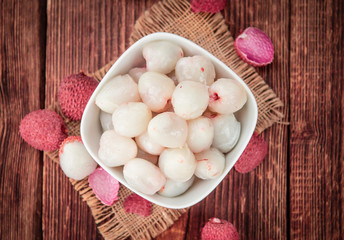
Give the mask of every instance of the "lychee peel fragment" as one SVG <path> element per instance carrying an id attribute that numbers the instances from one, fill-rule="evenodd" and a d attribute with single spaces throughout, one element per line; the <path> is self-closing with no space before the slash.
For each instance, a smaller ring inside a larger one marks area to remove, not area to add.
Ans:
<path id="1" fill-rule="evenodd" d="M 237 171 L 241 173 L 247 173 L 255 169 L 262 161 L 265 157 L 268 151 L 268 145 L 267 143 L 262 137 L 255 133 L 250 140 L 246 148 L 235 164 L 234 166 L 236 170 Z"/>
<path id="2" fill-rule="evenodd" d="M 112 176 L 102 168 L 100 167 L 99 167 L 88 177 L 89 185 L 92 189 L 97 198 L 104 204 L 108 206 L 110 206 L 114 204 L 118 199 L 118 193 L 120 186 L 119 182 Z"/>
<path id="3" fill-rule="evenodd" d="M 269 64 L 273 61 L 274 53 L 274 48 L 271 40 L 266 33 L 257 28 L 253 27 L 249 27 L 242 32 L 235 40 L 234 45 L 236 51 L 242 60 L 251 65 L 256 67 L 265 66 Z"/>
<path id="4" fill-rule="evenodd" d="M 134 213 L 143 217 L 146 217 L 150 215 L 152 210 L 152 203 L 147 200 L 134 193 L 127 197 L 123 203 L 124 209 L 127 213 Z"/>

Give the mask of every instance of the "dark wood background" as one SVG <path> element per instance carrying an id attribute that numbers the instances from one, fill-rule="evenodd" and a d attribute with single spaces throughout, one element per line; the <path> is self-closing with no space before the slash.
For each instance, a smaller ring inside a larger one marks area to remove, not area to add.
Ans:
<path id="1" fill-rule="evenodd" d="M 268 156 L 258 168 L 249 174 L 240 174 L 232 170 L 220 186 L 203 201 L 190 209 L 172 228 L 162 234 L 158 239 L 199 239 L 201 228 L 210 217 L 226 218 L 237 227 L 242 239 L 344 239 L 344 63 L 343 58 L 344 6 L 343 1 L 292 0 L 286 1 L 264 0 L 230 0 L 223 14 L 233 35 L 237 36 L 241 30 L 249 26 L 255 26 L 265 31 L 272 39 L 275 49 L 275 59 L 271 65 L 257 69 L 285 104 L 285 119 L 290 125 L 276 124 L 262 134 L 269 143 Z M 56 94 L 59 82 L 64 76 L 81 70 L 92 72 L 123 53 L 129 45 L 128 40 L 136 19 L 156 1 L 151 0 L 141 1 L 104 1 L 71 1 L 55 0 L 19 1 L 1 0 L 0 39 L 0 88 L 1 119 L 0 130 L 0 222 L 0 239 L 101 239 L 87 205 L 82 201 L 58 166 L 22 141 L 18 132 L 18 126 L 21 118 L 31 111 L 48 106 L 56 101 Z"/>

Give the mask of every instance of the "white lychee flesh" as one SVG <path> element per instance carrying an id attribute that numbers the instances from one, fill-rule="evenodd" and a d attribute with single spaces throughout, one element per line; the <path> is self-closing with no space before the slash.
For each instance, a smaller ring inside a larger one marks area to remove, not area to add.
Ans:
<path id="1" fill-rule="evenodd" d="M 125 137 L 118 134 L 113 130 L 108 130 L 103 133 L 100 139 L 98 154 L 99 159 L 108 167 L 115 167 L 120 166 L 124 164 L 131 159 L 135 158 L 137 154 L 137 146 L 134 140 L 128 137 Z"/>
<path id="2" fill-rule="evenodd" d="M 188 120 L 190 119 L 194 119 L 202 115 L 202 114 L 206 109 L 208 105 L 209 101 L 209 96 L 207 87 L 203 84 L 198 82 L 188 81 L 183 81 L 177 85 L 173 93 L 172 98 L 172 103 L 175 113 L 181 117 Z"/>
<path id="3" fill-rule="evenodd" d="M 194 154 L 190 150 L 186 145 L 181 148 L 165 149 L 162 153 L 159 158 L 159 166 L 162 171 L 166 177 L 175 181 L 180 182 L 184 182 L 189 180 L 193 176 L 196 166 L 196 162 Z"/>
<path id="4" fill-rule="evenodd" d="M 175 71 L 173 71 L 168 74 L 166 75 L 173 80 L 176 86 L 177 84 L 178 86 L 178 82 L 179 83 L 176 76 Z"/>
<path id="5" fill-rule="evenodd" d="M 159 144 L 153 141 L 152 140 L 149 136 L 148 132 L 147 131 L 142 134 L 136 137 L 135 140 L 139 148 L 140 148 L 146 152 L 153 155 L 160 155 L 165 148 Z"/>
<path id="6" fill-rule="evenodd" d="M 161 113 L 157 115 L 149 122 L 148 129 L 148 133 L 149 137 L 152 141 L 157 143 L 164 147 L 173 148 L 182 147 L 185 143 L 187 138 L 188 132 L 187 122 L 183 119 L 172 112 L 164 112 L 166 113 Z"/>
<path id="7" fill-rule="evenodd" d="M 113 125 L 116 132 L 120 135 L 128 137 L 134 137 L 139 135 L 146 131 L 148 124 L 152 117 L 152 113 L 150 109 L 149 109 L 147 105 L 141 102 L 130 102 L 121 105 L 115 110 L 112 116 Z"/>
<path id="8" fill-rule="evenodd" d="M 209 93 L 210 97 L 209 102 L 209 109 L 214 112 L 222 114 L 226 114 L 233 113 L 239 110 L 243 107 L 247 100 L 247 95 L 245 90 L 243 86 L 236 81 L 232 79 L 224 78 L 220 78 L 211 85 L 209 89 Z"/>
<path id="9" fill-rule="evenodd" d="M 99 92 L 96 97 L 95 103 L 101 110 L 112 114 L 116 108 L 120 105 L 124 103 L 131 102 L 140 102 L 140 97 L 137 84 L 134 81 L 128 74 L 124 75 L 117 76 L 107 82 L 102 88 Z"/>
<path id="10" fill-rule="evenodd" d="M 173 80 L 166 76 L 166 75 L 155 72 L 146 72 L 140 77 L 138 85 L 138 89 L 143 102 L 154 112 L 159 112 L 163 111 L 167 104 L 170 100 L 172 95 L 175 88 L 175 84 L 174 84 Z"/>
<path id="11" fill-rule="evenodd" d="M 66 176 L 76 180 L 80 180 L 86 177 L 92 173 L 96 168 L 97 164 L 89 154 L 86 149 L 82 143 L 78 141 L 73 142 L 64 144 L 63 151 L 60 155 L 60 164 L 61 168 L 66 175 Z"/>
<path id="12" fill-rule="evenodd" d="M 123 175 L 125 179 L 130 186 L 136 190 L 145 194 L 152 195 L 154 194 L 164 186 L 166 182 L 166 179 L 159 168 L 150 162 L 144 159 L 139 158 L 135 158 L 125 163 L 123 170 Z"/>
<path id="13" fill-rule="evenodd" d="M 220 150 L 221 152 L 226 153 L 233 149 L 237 142 L 240 136 L 241 128 L 241 124 L 236 119 L 234 115 L 235 114 L 229 114 L 223 115 L 219 114 L 215 117 L 211 118 L 214 128 L 214 139 L 212 145 L 214 147 Z"/>
<path id="14" fill-rule="evenodd" d="M 175 197 L 180 195 L 186 191 L 192 184 L 194 180 L 194 176 L 192 176 L 188 181 L 184 182 L 177 182 L 170 179 L 167 179 L 166 183 L 158 192 L 158 194 L 167 197 Z"/>
<path id="15" fill-rule="evenodd" d="M 100 111 L 100 121 L 103 131 L 110 130 L 114 128 L 112 122 L 112 114 L 104 112 L 105 111 Z"/>
<path id="16" fill-rule="evenodd" d="M 171 42 L 167 41 L 155 41 L 146 45 L 143 49 L 143 57 L 145 58 L 148 71 L 159 72 L 165 74 L 169 73 L 174 70 L 177 62 L 183 55 L 183 50 L 177 45 Z"/>
<path id="17" fill-rule="evenodd" d="M 148 70 L 144 67 L 140 68 L 136 67 L 137 68 L 134 68 L 130 70 L 129 71 L 128 73 L 137 84 L 139 80 L 139 79 L 142 75 L 142 74 L 146 72 Z"/>
<path id="18" fill-rule="evenodd" d="M 210 148 L 211 145 L 213 141 L 214 135 L 214 128 L 212 122 L 209 118 L 202 116 L 201 117 L 191 120 L 188 121 L 188 134 L 187 143 L 190 149 L 193 153 L 198 153 Z"/>
<path id="19" fill-rule="evenodd" d="M 225 158 L 224 154 L 217 149 L 215 148 L 211 148 L 195 155 L 196 160 L 197 162 L 197 166 L 195 171 L 195 175 L 199 178 L 204 179 L 212 179 L 216 178 L 220 175 L 221 175 L 224 169 L 225 165 Z"/>
<path id="20" fill-rule="evenodd" d="M 205 57 L 196 55 L 197 56 L 190 57 L 186 57 L 182 58 L 177 62 L 175 71 L 178 82 L 187 81 L 194 81 L 202 83 L 202 84 L 210 86 L 214 81 L 215 77 L 215 70 L 214 66 L 210 60 Z"/>

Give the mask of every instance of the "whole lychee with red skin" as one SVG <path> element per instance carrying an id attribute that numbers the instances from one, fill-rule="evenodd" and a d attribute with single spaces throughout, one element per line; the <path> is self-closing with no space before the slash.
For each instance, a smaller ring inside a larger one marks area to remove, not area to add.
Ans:
<path id="1" fill-rule="evenodd" d="M 98 85 L 98 81 L 95 79 L 86 75 L 82 72 L 70 75 L 66 77 L 61 81 L 58 92 L 58 100 L 60 104 L 62 112 L 67 117 L 71 119 L 76 121 L 81 120 L 84 110 L 87 104 L 89 99 L 94 91 Z"/>
<path id="2" fill-rule="evenodd" d="M 202 230 L 201 237 L 202 240 L 240 240 L 239 234 L 236 229 L 234 225 L 233 225 L 229 222 L 225 220 L 217 218 L 211 218 L 205 225 Z"/>
<path id="3" fill-rule="evenodd" d="M 274 48 L 271 40 L 268 35 L 261 30 L 254 27 L 250 27 L 246 29 L 235 39 L 234 46 L 235 49 L 240 58 L 245 62 L 253 66 L 257 67 L 264 66 L 269 64 L 273 61 L 274 55 Z"/>
<path id="4" fill-rule="evenodd" d="M 255 133 L 254 133 L 244 151 L 235 164 L 234 167 L 238 172 L 243 173 L 247 173 L 253 170 L 260 164 L 267 154 L 268 150 L 268 143 L 259 135 Z"/>
<path id="5" fill-rule="evenodd" d="M 51 151 L 59 149 L 60 145 L 67 136 L 66 130 L 66 126 L 63 120 L 60 115 L 53 111 L 45 109 L 34 111 L 28 114 L 21 120 L 20 124 L 19 129 L 21 136 L 28 144 L 37 149 L 43 151 Z"/>
<path id="6" fill-rule="evenodd" d="M 191 10 L 196 13 L 201 12 L 205 12 L 215 14 L 213 13 L 217 13 L 224 9 L 226 5 L 226 0 L 192 0 L 191 3 Z"/>

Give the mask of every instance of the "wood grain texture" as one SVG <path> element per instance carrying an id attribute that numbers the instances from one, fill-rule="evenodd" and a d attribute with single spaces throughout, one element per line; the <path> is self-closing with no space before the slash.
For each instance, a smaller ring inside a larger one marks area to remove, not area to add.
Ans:
<path id="1" fill-rule="evenodd" d="M 47 10 L 47 46 L 46 69 L 46 92 L 45 105 L 49 106 L 57 101 L 56 97 L 60 80 L 67 75 L 81 71 L 93 72 L 123 53 L 129 45 L 128 41 L 135 19 L 142 14 L 144 10 L 152 4 L 151 2 L 144 2 L 137 5 L 135 1 L 53 1 L 48 1 Z M 97 232 L 95 223 L 88 207 L 73 188 L 58 166 L 49 159 L 44 159 L 43 178 L 43 238 L 48 239 L 101 239 L 101 235 Z"/>
<path id="2" fill-rule="evenodd" d="M 269 144 L 268 156 L 258 168 L 248 174 L 240 174 L 233 169 L 224 181 L 207 200 L 200 209 L 196 209 L 195 212 L 202 210 L 205 214 L 200 216 L 203 221 L 214 216 L 228 219 L 237 227 L 242 239 L 286 239 L 287 235 L 287 160 L 288 145 L 283 143 L 288 142 L 288 126 L 276 124 L 264 132 L 263 136 Z M 289 94 L 289 66 L 288 61 L 289 29 L 289 2 L 263 1 L 229 1 L 224 13 L 230 30 L 235 38 L 243 29 L 253 25 L 263 30 L 271 37 L 275 50 L 275 59 L 271 65 L 257 69 L 260 74 L 269 84 L 287 106 L 283 110 L 287 120 L 289 116 L 288 110 Z M 196 234 L 197 227 L 193 227 L 195 232 L 189 231 L 191 239 L 197 239 L 192 237 Z M 216 208 L 211 210 L 212 204 Z M 194 213 L 197 217 L 194 217 L 194 222 L 198 216 Z"/>
<path id="3" fill-rule="evenodd" d="M 256 170 L 249 174 L 240 174 L 232 170 L 220 185 L 204 200 L 190 209 L 188 223 L 186 231 L 186 239 L 200 239 L 201 229 L 210 217 L 217 217 L 229 220 L 237 227 L 242 239 L 286 239 L 288 234 L 287 211 L 287 179 L 288 144 L 282 144 L 288 141 L 288 127 L 284 125 L 276 125 L 265 132 L 264 137 L 269 143 L 269 155 Z M 263 30 L 271 37 L 275 47 L 275 59 L 272 65 L 257 70 L 266 79 L 286 105 L 284 112 L 287 120 L 289 116 L 288 106 L 289 100 L 289 64 L 288 60 L 289 36 L 289 2 L 285 1 L 281 4 L 274 1 L 244 1 L 238 2 L 230 1 L 224 11 L 224 16 L 233 35 L 238 35 L 242 29 L 251 26 L 255 26 Z"/>
<path id="4" fill-rule="evenodd" d="M 343 157 L 343 87 L 344 81 L 343 64 L 343 14 L 344 10 L 343 1 L 291 1 L 291 18 L 290 70 L 291 74 L 290 79 L 290 170 L 290 235 L 292 239 L 343 239 L 343 206 L 344 202 L 343 191 L 344 162 Z"/>
<path id="5" fill-rule="evenodd" d="M 344 59 L 343 25 L 344 21 L 344 2 L 339 0 L 318 1 L 314 0 L 305 1 L 244 0 L 240 1 L 228 1 L 223 14 L 234 38 L 247 26 L 255 26 L 266 32 L 274 42 L 275 58 L 271 65 L 256 69 L 287 106 L 283 110 L 290 125 L 277 124 L 263 133 L 263 137 L 269 142 L 269 155 L 258 168 L 249 174 L 240 174 L 232 170 L 219 187 L 203 201 L 194 206 L 169 229 L 156 239 L 200 239 L 201 229 L 210 217 L 219 217 L 229 220 L 237 227 L 242 239 L 341 239 L 344 232 Z M 80 71 L 93 72 L 124 52 L 129 46 L 129 37 L 136 19 L 156 1 L 152 0 L 138 1 L 85 1 L 42 0 L 38 1 L 6 1 L 1 1 L 0 32 L 0 137 L 0 220 L 0 239 L 101 239 L 88 206 L 81 199 L 57 165 L 21 140 L 18 130 L 20 119 L 28 112 L 55 104 L 59 82 L 66 75 Z"/>
<path id="6" fill-rule="evenodd" d="M 1 1 L 0 14 L 0 80 L 0 147 L 0 214 L 1 218 L 0 233 L 0 239 L 42 239 L 41 225 L 42 205 L 42 154 L 25 143 L 21 138 L 19 132 L 19 124 L 22 117 L 29 112 L 40 108 L 44 94 L 44 57 L 45 53 L 44 34 L 44 24 L 41 20 L 45 16 L 39 10 L 45 4 L 39 1 L 27 1 L 20 3 L 16 1 Z"/>

